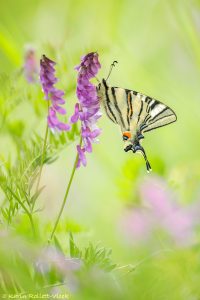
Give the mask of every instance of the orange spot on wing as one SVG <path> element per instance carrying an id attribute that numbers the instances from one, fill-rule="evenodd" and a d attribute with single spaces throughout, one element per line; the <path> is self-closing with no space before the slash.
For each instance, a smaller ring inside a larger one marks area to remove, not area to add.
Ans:
<path id="1" fill-rule="evenodd" d="M 123 137 L 124 136 L 128 138 L 131 138 L 131 133 L 127 131 L 123 133 Z"/>

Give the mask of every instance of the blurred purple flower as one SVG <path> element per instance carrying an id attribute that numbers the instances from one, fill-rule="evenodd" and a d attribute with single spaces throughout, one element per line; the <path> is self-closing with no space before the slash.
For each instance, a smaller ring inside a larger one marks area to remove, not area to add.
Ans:
<path id="1" fill-rule="evenodd" d="M 142 200 L 142 207 L 128 211 L 122 221 L 122 224 L 125 232 L 134 239 L 144 241 L 150 238 L 155 231 L 159 229 L 163 230 L 177 245 L 186 245 L 191 244 L 194 240 L 194 231 L 196 223 L 196 218 L 191 209 L 192 206 L 183 207 L 175 201 L 172 193 L 169 189 L 164 181 L 157 177 L 144 181 L 140 188 L 140 196 Z"/>
<path id="2" fill-rule="evenodd" d="M 82 265 L 82 261 L 80 259 L 76 258 L 70 258 L 65 257 L 63 253 L 60 252 L 60 251 L 53 247 L 47 247 L 42 250 L 42 251 L 36 263 L 36 268 L 38 272 L 45 273 L 50 271 L 52 267 L 54 267 L 61 273 L 65 275 L 69 273 L 80 269 Z"/>
<path id="3" fill-rule="evenodd" d="M 86 166 L 86 159 L 85 152 L 92 152 L 92 143 L 97 142 L 97 138 L 101 132 L 96 123 L 100 116 L 100 106 L 95 86 L 90 81 L 91 78 L 95 77 L 99 70 L 101 66 L 98 59 L 98 55 L 96 52 L 92 52 L 82 57 L 80 65 L 74 68 L 78 71 L 77 85 L 77 89 L 76 91 L 79 102 L 75 106 L 75 111 L 71 119 L 71 123 L 76 123 L 79 119 L 81 122 L 81 132 L 83 140 L 83 148 L 77 147 L 77 149 L 79 156 L 77 167 L 80 167 L 80 165 Z"/>
<path id="4" fill-rule="evenodd" d="M 26 80 L 30 83 L 35 83 L 38 79 L 39 73 L 36 56 L 35 49 L 31 47 L 27 48 L 27 49 L 25 53 L 24 64 L 24 73 Z"/>
<path id="5" fill-rule="evenodd" d="M 51 246 L 47 246 L 41 251 L 35 264 L 36 271 L 44 275 L 54 269 L 62 276 L 62 280 L 64 284 L 70 292 L 73 292 L 77 290 L 78 286 L 78 280 L 75 273 L 76 271 L 80 270 L 83 265 L 83 261 L 81 259 L 77 258 L 65 257 L 65 255 L 57 249 L 56 248 Z M 56 291 L 52 289 L 51 291 L 52 295 Z"/>
<path id="6" fill-rule="evenodd" d="M 171 237 L 177 244 L 186 244 L 190 243 L 193 239 L 195 222 L 193 217 L 190 211 L 191 206 L 184 207 L 177 203 L 173 196 L 172 192 L 168 188 L 165 182 L 158 178 L 154 178 L 154 179 L 146 181 L 141 188 L 141 195 L 144 203 L 149 203 L 153 214 L 158 223 Z"/>
<path id="7" fill-rule="evenodd" d="M 122 226 L 123 230 L 128 237 L 129 239 L 131 236 L 131 240 L 138 241 L 142 242 L 148 240 L 149 237 L 152 233 L 152 222 L 151 217 L 146 210 L 141 208 L 140 208 L 135 209 L 126 211 L 125 215 L 123 217 L 122 222 Z"/>
<path id="8" fill-rule="evenodd" d="M 49 127 L 54 131 L 67 131 L 71 128 L 68 124 L 61 122 L 58 118 L 57 114 L 66 115 L 66 111 L 63 107 L 59 106 L 65 104 L 65 100 L 63 99 L 64 93 L 63 91 L 58 89 L 54 86 L 55 84 L 58 80 L 55 76 L 55 67 L 56 63 L 48 58 L 44 55 L 43 55 L 41 60 L 40 61 L 40 81 L 42 85 L 43 91 L 45 95 L 45 99 L 51 101 L 51 105 L 49 108 L 48 116 L 47 119 Z"/>

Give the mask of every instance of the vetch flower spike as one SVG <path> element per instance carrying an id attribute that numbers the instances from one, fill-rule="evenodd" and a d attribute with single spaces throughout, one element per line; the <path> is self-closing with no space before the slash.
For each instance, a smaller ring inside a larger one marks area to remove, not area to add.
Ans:
<path id="1" fill-rule="evenodd" d="M 80 165 L 86 166 L 87 161 L 86 160 L 85 152 L 92 152 L 92 143 L 97 142 L 97 138 L 101 132 L 97 125 L 96 126 L 97 121 L 101 115 L 100 110 L 100 106 L 97 94 L 95 85 L 90 82 L 90 79 L 94 78 L 97 74 L 101 66 L 98 59 L 98 53 L 92 52 L 82 57 L 81 62 L 78 66 L 74 67 L 78 72 L 77 85 L 77 89 L 76 91 L 79 102 L 75 106 L 75 110 L 73 115 L 71 118 L 71 123 L 76 123 L 79 119 L 81 122 L 81 133 L 83 140 L 83 144 L 82 148 L 78 145 L 77 149 L 79 156 L 77 167 L 80 167 Z"/>
<path id="2" fill-rule="evenodd" d="M 34 48 L 29 46 L 26 50 L 24 60 L 24 64 L 23 68 L 24 72 L 24 75 L 26 79 L 29 83 L 33 83 L 37 82 L 39 74 L 38 66 L 37 64 L 36 53 Z"/>
<path id="3" fill-rule="evenodd" d="M 44 55 L 43 55 L 41 60 L 40 61 L 40 81 L 42 85 L 43 91 L 45 95 L 45 99 L 51 101 L 51 104 L 49 108 L 47 120 L 49 126 L 53 132 L 58 131 L 69 131 L 71 127 L 70 125 L 62 122 L 58 119 L 58 115 L 56 114 L 66 115 L 66 111 L 63 107 L 59 106 L 65 104 L 65 99 L 64 101 L 63 97 L 65 93 L 61 90 L 57 89 L 54 85 L 58 80 L 55 76 L 55 67 L 56 63 L 48 58 Z"/>
<path id="4" fill-rule="evenodd" d="M 83 57 L 80 65 L 76 68 L 78 72 L 77 85 L 77 94 L 79 101 L 75 106 L 75 110 L 74 114 L 71 118 L 71 123 L 76 123 L 79 119 L 81 122 L 81 131 L 79 145 L 78 143 L 76 156 L 72 170 L 66 190 L 62 203 L 62 204 L 55 222 L 52 232 L 50 236 L 49 243 L 52 241 L 67 200 L 69 193 L 76 169 L 81 165 L 86 166 L 87 163 L 86 158 L 86 152 L 92 152 L 92 143 L 96 141 L 96 139 L 100 133 L 100 129 L 96 125 L 97 120 L 101 115 L 99 111 L 100 107 L 96 90 L 96 88 L 90 81 L 97 73 L 100 67 L 100 64 L 98 60 L 98 54 L 93 52 Z M 51 111 L 51 120 L 57 125 L 57 120 Z M 45 85 L 46 90 L 48 90 L 48 85 L 49 84 Z"/>
<path id="5" fill-rule="evenodd" d="M 66 131 L 70 130 L 71 126 L 67 124 L 60 121 L 57 114 L 65 115 L 66 111 L 61 105 L 65 104 L 63 97 L 65 93 L 61 90 L 57 89 L 54 85 L 58 80 L 55 76 L 55 67 L 56 63 L 48 58 L 44 54 L 40 61 L 40 80 L 44 94 L 45 94 L 45 98 L 48 102 L 48 111 L 47 122 L 42 152 L 41 159 L 41 163 L 36 186 L 36 193 L 38 192 L 39 188 L 42 171 L 44 160 L 47 145 L 48 131 L 48 127 L 54 132 Z M 33 200 L 32 207 L 32 211 L 34 210 L 35 202 Z M 49 102 L 51 102 L 50 107 Z"/>

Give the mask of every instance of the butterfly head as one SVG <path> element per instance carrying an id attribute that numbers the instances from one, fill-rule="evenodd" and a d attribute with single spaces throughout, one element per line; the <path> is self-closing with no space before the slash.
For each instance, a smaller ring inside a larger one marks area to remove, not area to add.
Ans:
<path id="1" fill-rule="evenodd" d="M 127 152 L 131 150 L 135 153 L 137 151 L 134 149 L 137 149 L 136 146 L 139 145 L 139 139 L 137 135 L 136 136 L 129 131 L 124 131 L 126 132 L 123 132 L 124 150 L 126 152 Z"/>
<path id="2" fill-rule="evenodd" d="M 124 149 L 125 151 L 126 152 L 130 150 L 133 150 L 134 152 L 135 147 L 139 144 L 139 140 L 143 138 L 144 138 L 143 135 L 134 134 L 130 131 L 127 131 L 123 132 Z"/>

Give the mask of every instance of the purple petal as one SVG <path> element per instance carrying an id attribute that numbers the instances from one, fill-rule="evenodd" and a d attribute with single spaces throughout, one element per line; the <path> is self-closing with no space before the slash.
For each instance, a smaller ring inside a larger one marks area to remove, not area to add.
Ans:
<path id="1" fill-rule="evenodd" d="M 81 163 L 84 165 L 82 166 L 86 166 L 87 163 L 85 153 L 85 149 L 83 148 L 82 150 L 79 144 L 77 147 L 77 149 L 79 156 L 78 166 L 80 166 L 80 162 Z"/>
<path id="2" fill-rule="evenodd" d="M 75 111 L 70 120 L 71 123 L 76 123 L 78 121 L 79 117 L 79 105 L 77 102 L 75 106 Z"/>
<path id="3" fill-rule="evenodd" d="M 85 147 L 85 151 L 89 152 L 90 154 L 92 151 L 92 144 L 89 138 L 85 138 L 84 141 L 85 146 L 83 147 Z"/>
<path id="4" fill-rule="evenodd" d="M 63 108 L 57 105 L 53 105 L 54 109 L 60 114 L 65 115 L 66 114 L 66 110 Z"/>
<path id="5" fill-rule="evenodd" d="M 71 128 L 72 127 L 68 124 L 64 124 L 66 123 L 59 122 L 58 126 L 57 124 L 58 129 L 60 129 L 62 131 L 69 131 Z"/>

